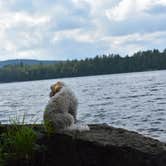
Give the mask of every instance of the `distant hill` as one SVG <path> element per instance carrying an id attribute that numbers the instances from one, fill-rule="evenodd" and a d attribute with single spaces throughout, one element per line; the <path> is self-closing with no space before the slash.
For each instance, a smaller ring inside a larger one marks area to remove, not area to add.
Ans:
<path id="1" fill-rule="evenodd" d="M 6 62 L 9 62 L 4 65 L 11 64 L 19 64 L 14 66 L 10 65 L 0 68 L 0 83 L 4 82 L 23 81 L 50 79 L 69 77 L 88 76 L 92 75 L 107 74 L 122 73 L 135 72 L 155 70 L 161 70 L 166 69 L 166 49 L 162 52 L 156 49 L 152 50 L 140 51 L 130 56 L 121 57 L 119 54 L 113 54 L 103 55 L 97 56 L 93 58 L 87 58 L 83 60 L 77 60 L 55 61 L 48 61 L 26 60 L 11 60 Z M 29 65 L 28 67 L 24 64 L 36 64 L 34 65 Z M 24 65 L 20 65 L 21 61 Z M 57 63 L 55 65 L 49 63 Z M 44 65 L 37 65 L 41 63 Z"/>
<path id="2" fill-rule="evenodd" d="M 46 60 L 40 60 L 26 59 L 12 59 L 14 60 L 10 60 L 0 61 L 0 67 L 3 67 L 7 65 L 16 65 L 21 63 L 29 65 L 42 64 L 53 64 L 58 63 L 61 61 Z"/>

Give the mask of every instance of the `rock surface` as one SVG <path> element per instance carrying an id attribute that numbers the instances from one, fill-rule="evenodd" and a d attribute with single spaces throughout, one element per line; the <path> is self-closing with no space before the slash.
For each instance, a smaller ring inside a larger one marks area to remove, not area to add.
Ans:
<path id="1" fill-rule="evenodd" d="M 103 124 L 89 125 L 91 131 L 81 131 L 83 132 L 75 131 L 64 131 L 51 136 L 47 135 L 44 130 L 41 126 L 36 126 L 34 130 L 40 131 L 37 142 L 39 145 L 45 147 L 41 150 L 36 152 L 34 158 L 31 162 L 31 165 L 44 166 L 125 166 L 166 166 L 166 144 L 153 139 L 145 137 L 135 132 L 128 131 L 123 129 L 111 127 L 107 125 Z M 2 127 L 0 127 L 0 132 L 2 131 Z"/>

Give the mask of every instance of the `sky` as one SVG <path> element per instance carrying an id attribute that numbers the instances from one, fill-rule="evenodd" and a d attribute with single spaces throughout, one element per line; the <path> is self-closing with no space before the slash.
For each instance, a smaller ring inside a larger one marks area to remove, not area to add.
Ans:
<path id="1" fill-rule="evenodd" d="M 158 48 L 161 52 L 166 46 L 166 0 L 0 0 L 0 60 L 13 59 L 29 59 L 52 60 L 81 59 L 88 57 L 93 57 L 97 55 L 112 53 L 119 53 L 121 56 L 130 55 L 137 51 Z"/>

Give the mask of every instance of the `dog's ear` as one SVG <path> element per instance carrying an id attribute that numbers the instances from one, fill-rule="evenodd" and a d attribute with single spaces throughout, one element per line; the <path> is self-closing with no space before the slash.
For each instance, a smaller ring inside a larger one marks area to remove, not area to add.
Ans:
<path id="1" fill-rule="evenodd" d="M 57 92 L 58 93 L 63 86 L 63 84 L 62 83 L 58 81 L 58 82 L 51 86 L 50 89 L 51 87 L 50 97 L 54 96 Z"/>
<path id="2" fill-rule="evenodd" d="M 55 83 L 54 89 L 55 93 L 59 92 L 62 87 L 62 85 L 59 81 L 56 85 Z"/>

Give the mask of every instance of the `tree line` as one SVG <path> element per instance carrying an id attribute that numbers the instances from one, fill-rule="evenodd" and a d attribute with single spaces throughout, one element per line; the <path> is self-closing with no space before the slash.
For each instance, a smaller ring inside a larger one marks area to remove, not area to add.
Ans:
<path id="1" fill-rule="evenodd" d="M 157 49 L 153 49 L 155 50 L 140 51 L 130 56 L 121 57 L 119 54 L 97 55 L 96 57 L 92 58 L 87 58 L 83 60 L 69 60 L 54 64 L 42 64 L 42 63 L 35 65 L 27 65 L 22 63 L 15 65 L 9 65 L 5 66 L 2 68 L 0 68 L 0 82 L 24 81 L 33 80 L 49 79 L 67 77 L 85 76 L 105 74 L 121 73 L 130 72 L 146 71 L 151 70 L 159 70 L 166 69 L 166 49 L 162 52 L 161 52 Z"/>

